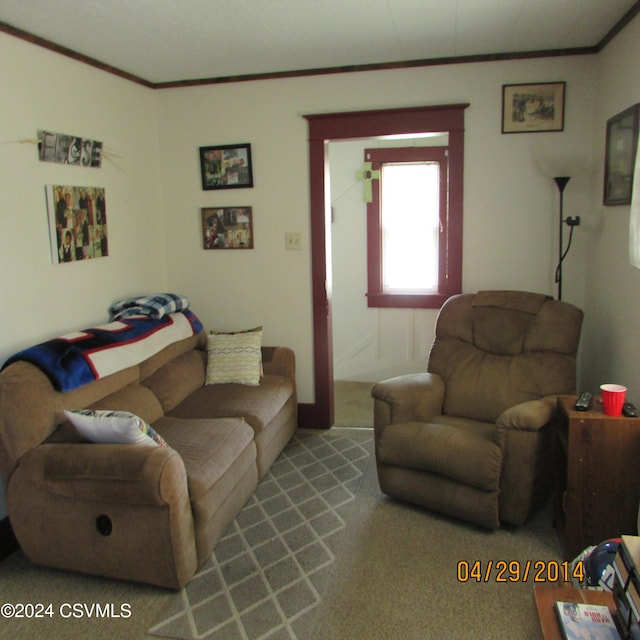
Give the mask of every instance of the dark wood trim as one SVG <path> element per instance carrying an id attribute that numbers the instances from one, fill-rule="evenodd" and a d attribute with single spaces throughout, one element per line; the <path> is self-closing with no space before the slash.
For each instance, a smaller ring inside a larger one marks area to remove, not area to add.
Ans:
<path id="1" fill-rule="evenodd" d="M 447 105 L 309 115 L 304 116 L 308 122 L 311 232 L 312 288 L 314 353 L 315 404 L 314 420 L 317 428 L 328 428 L 332 426 L 334 418 L 333 385 L 332 303 L 331 284 L 329 279 L 331 255 L 330 251 L 331 209 L 325 185 L 329 182 L 329 166 L 327 150 L 329 141 L 431 131 L 449 131 L 449 162 L 459 162 L 461 170 L 463 161 L 463 116 L 461 121 L 460 113 L 470 105 L 465 104 Z M 459 193 L 459 206 L 462 213 L 462 183 L 451 185 L 452 192 Z M 462 235 L 449 239 L 461 246 Z M 449 277 L 461 280 L 461 273 L 453 273 Z"/>
<path id="2" fill-rule="evenodd" d="M 640 0 L 637 0 L 636 2 L 613 27 L 595 47 L 597 53 L 599 53 L 604 47 L 634 19 L 640 12 Z"/>
<path id="3" fill-rule="evenodd" d="M 329 67 L 240 75 L 153 83 L 155 89 L 176 88 L 205 85 L 291 78 L 372 71 L 389 70 L 471 63 L 565 56 L 584 55 L 590 55 L 598 52 L 596 46 L 521 52 L 482 54 L 390 62 Z"/>
<path id="4" fill-rule="evenodd" d="M 132 74 L 126 72 L 95 59 L 50 41 L 44 38 L 34 35 L 3 22 L 0 22 L 0 31 L 16 37 L 35 45 L 40 46 L 54 52 L 120 77 L 133 82 L 153 89 L 155 84 Z"/>
<path id="5" fill-rule="evenodd" d="M 17 550 L 18 550 L 19 546 L 18 542 L 14 534 L 8 517 L 4 517 L 0 522 L 0 561 L 7 557 Z"/>
<path id="6" fill-rule="evenodd" d="M 453 193 L 450 201 L 454 203 L 448 215 L 449 191 L 449 156 L 451 151 L 449 146 L 419 146 L 415 147 L 389 147 L 369 148 L 364 150 L 364 161 L 371 161 L 372 170 L 381 170 L 384 163 L 391 162 L 427 161 L 438 162 L 440 179 L 439 190 L 439 218 L 441 222 L 441 230 L 438 241 L 438 291 L 427 293 L 390 293 L 383 291 L 383 268 L 381 219 L 382 213 L 380 204 L 382 185 L 382 176 L 372 190 L 372 199 L 367 205 L 367 307 L 372 308 L 418 308 L 439 309 L 450 296 L 461 292 L 461 281 L 454 283 L 459 289 L 452 288 L 448 273 L 452 270 L 455 274 L 461 270 L 448 263 L 462 260 L 462 246 L 451 245 L 448 240 L 451 234 L 452 227 L 462 223 L 460 207 L 455 207 L 456 197 Z M 464 111 L 461 110 L 459 127 L 463 129 Z"/>
<path id="7" fill-rule="evenodd" d="M 285 71 L 190 79 L 162 82 L 153 82 L 112 66 L 41 37 L 22 30 L 0 20 L 0 31 L 102 70 L 146 87 L 154 89 L 163 89 L 289 78 L 372 71 L 486 62 L 597 54 L 640 12 L 640 0 L 637 1 L 606 35 L 600 42 L 592 46 L 516 52 L 506 52 L 409 60 L 391 62 L 289 70 Z"/>
<path id="8" fill-rule="evenodd" d="M 326 421 L 319 413 L 319 408 L 317 403 L 300 403 L 298 406 L 298 428 L 313 429 L 317 429 L 326 428 Z"/>

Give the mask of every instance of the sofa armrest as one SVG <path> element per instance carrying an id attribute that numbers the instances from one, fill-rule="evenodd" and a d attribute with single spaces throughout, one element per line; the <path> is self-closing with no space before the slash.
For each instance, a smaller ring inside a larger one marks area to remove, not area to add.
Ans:
<path id="1" fill-rule="evenodd" d="M 444 396 L 444 381 L 439 375 L 431 373 L 421 373 L 401 376 L 389 379 L 376 384 L 372 388 L 371 394 L 374 400 L 374 428 L 378 434 L 389 424 L 415 421 L 424 422 L 433 416 L 441 414 Z"/>
<path id="2" fill-rule="evenodd" d="M 18 470 L 23 481 L 28 479 L 30 484 L 38 487 L 47 494 L 82 500 L 135 505 L 162 506 L 175 503 L 188 497 L 186 472 L 182 460 L 177 452 L 170 448 L 129 445 L 95 444 L 65 444 L 59 443 L 42 445 L 33 449 L 21 458 Z"/>
<path id="3" fill-rule="evenodd" d="M 270 375 L 280 375 L 285 377 L 292 381 L 295 381 L 295 354 L 291 348 L 279 346 L 273 347 L 262 347 L 262 360 L 264 373 Z"/>

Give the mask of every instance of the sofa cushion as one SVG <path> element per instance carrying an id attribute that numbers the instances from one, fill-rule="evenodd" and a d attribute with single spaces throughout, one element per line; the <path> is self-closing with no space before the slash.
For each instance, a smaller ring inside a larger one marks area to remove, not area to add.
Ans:
<path id="1" fill-rule="evenodd" d="M 206 384 L 237 383 L 253 386 L 259 385 L 261 370 L 261 357 L 262 328 L 234 333 L 219 333 L 215 332 L 208 336 L 207 345 L 208 358 L 206 373 Z"/>
<path id="2" fill-rule="evenodd" d="M 185 466 L 190 499 L 195 513 L 206 519 L 219 508 L 233 488 L 245 474 L 248 467 L 255 466 L 256 454 L 253 430 L 240 418 L 213 419 L 179 419 L 165 416 L 153 424 L 155 428 L 173 449 L 179 453 Z"/>
<path id="3" fill-rule="evenodd" d="M 502 463 L 502 450 L 493 437 L 494 429 L 490 430 L 483 428 L 469 429 L 444 423 L 430 423 L 408 422 L 386 426 L 380 438 L 377 450 L 377 459 L 380 463 L 429 472 L 453 479 L 486 491 L 494 491 L 498 489 Z M 470 438 L 470 433 L 476 437 Z"/>
<path id="4" fill-rule="evenodd" d="M 196 390 L 181 403 L 168 413 L 169 416 L 181 418 L 206 418 L 243 417 L 258 435 L 269 424 L 287 402 L 294 391 L 292 381 L 282 376 L 268 374 L 260 379 L 259 385 L 255 387 L 238 384 L 226 384 L 206 385 Z"/>
<path id="5" fill-rule="evenodd" d="M 132 413 L 124 411 L 112 411 L 85 409 L 75 411 L 65 410 L 64 414 L 82 437 L 91 442 L 106 444 L 130 444 L 148 446 L 167 446 L 167 444 L 148 423 Z"/>
<path id="6" fill-rule="evenodd" d="M 143 381 L 143 385 L 151 390 L 162 406 L 164 413 L 170 411 L 197 389 L 201 388 L 204 384 L 205 378 L 205 353 L 197 349 L 192 349 L 168 362 Z"/>

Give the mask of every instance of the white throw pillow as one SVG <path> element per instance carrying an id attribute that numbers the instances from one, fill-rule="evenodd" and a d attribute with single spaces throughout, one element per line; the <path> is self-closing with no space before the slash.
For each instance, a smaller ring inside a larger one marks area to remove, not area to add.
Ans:
<path id="1" fill-rule="evenodd" d="M 95 410 L 85 409 L 76 411 L 64 410 L 65 415 L 81 436 L 91 442 L 109 444 L 138 444 L 148 446 L 168 446 L 165 440 L 149 425 L 143 420 L 134 414 L 123 411 Z"/>
<path id="2" fill-rule="evenodd" d="M 213 333 L 208 336 L 207 343 L 208 358 L 206 376 L 206 384 L 229 383 L 238 383 L 251 386 L 258 386 L 260 381 L 262 360 L 261 350 L 262 334 L 262 327 L 244 332 L 230 333 Z"/>

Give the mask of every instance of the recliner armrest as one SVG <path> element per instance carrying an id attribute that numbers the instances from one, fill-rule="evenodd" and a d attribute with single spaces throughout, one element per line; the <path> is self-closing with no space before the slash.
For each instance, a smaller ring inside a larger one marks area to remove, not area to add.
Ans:
<path id="1" fill-rule="evenodd" d="M 526 401 L 513 406 L 506 410 L 497 418 L 496 423 L 498 427 L 530 431 L 536 431 L 552 421 L 557 409 L 557 395 L 550 395 L 536 400 Z"/>
<path id="2" fill-rule="evenodd" d="M 444 381 L 438 374 L 428 373 L 419 373 L 400 376 L 383 381 L 374 385 L 371 394 L 374 399 L 374 425 L 377 431 L 381 430 L 388 424 L 419 421 L 423 422 L 436 415 L 441 415 L 444 396 Z"/>
<path id="3" fill-rule="evenodd" d="M 70 444 L 59 443 L 42 445 L 33 449 L 22 457 L 16 472 L 24 482 L 28 477 L 31 484 L 48 494 L 78 499 L 143 505 L 164 506 L 188 497 L 186 472 L 182 460 L 176 451 L 167 447 L 150 447 L 138 445 L 88 444 Z"/>

